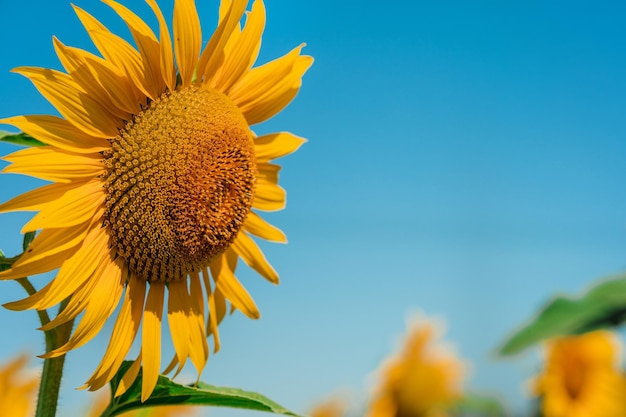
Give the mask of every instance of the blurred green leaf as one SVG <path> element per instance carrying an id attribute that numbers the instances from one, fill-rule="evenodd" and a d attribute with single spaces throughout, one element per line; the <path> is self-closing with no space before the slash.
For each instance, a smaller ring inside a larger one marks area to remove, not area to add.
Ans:
<path id="1" fill-rule="evenodd" d="M 45 144 L 30 136 L 25 133 L 11 133 L 0 131 L 0 141 L 11 143 L 19 145 L 30 146 L 44 146 Z"/>
<path id="2" fill-rule="evenodd" d="M 151 396 L 143 404 L 141 400 L 141 372 L 131 387 L 122 395 L 114 399 L 100 417 L 113 417 L 134 409 L 164 405 L 190 405 L 215 406 L 236 408 L 269 412 L 292 416 L 298 416 L 288 410 L 260 394 L 233 388 L 217 387 L 201 382 L 196 386 L 186 386 L 178 384 L 163 376 L 159 376 L 157 384 Z M 113 394 L 117 390 L 120 380 L 132 363 L 126 360 L 110 383 Z"/>
<path id="3" fill-rule="evenodd" d="M 503 355 L 515 354 L 538 342 L 554 337 L 575 334 L 580 334 L 600 328 L 620 326 L 626 319 L 626 273 L 600 283 L 589 290 L 581 297 L 576 298 L 564 297 L 556 297 L 545 306 L 533 320 L 512 335 L 504 344 L 499 353 Z"/>
<path id="4" fill-rule="evenodd" d="M 474 417 L 505 417 L 510 416 L 503 404 L 498 399 L 493 397 L 471 393 L 465 395 L 459 400 L 455 404 L 451 410 L 453 416 Z"/>

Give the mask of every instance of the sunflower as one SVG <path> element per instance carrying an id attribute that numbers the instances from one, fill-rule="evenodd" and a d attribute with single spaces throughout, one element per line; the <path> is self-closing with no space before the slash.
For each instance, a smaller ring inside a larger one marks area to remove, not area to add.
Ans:
<path id="1" fill-rule="evenodd" d="M 586 334 L 555 339 L 547 344 L 547 359 L 544 371 L 533 382 L 533 393 L 542 397 L 541 407 L 543 416 L 548 417 L 622 417 L 626 415 L 626 378 L 618 365 L 619 346 L 614 335 L 607 331 L 596 331 Z"/>
<path id="2" fill-rule="evenodd" d="M 294 98 L 313 59 L 301 54 L 302 44 L 276 60 L 254 68 L 265 23 L 265 9 L 262 0 L 255 0 L 241 27 L 247 0 L 222 0 L 218 26 L 203 50 L 200 24 L 194 0 L 175 0 L 172 35 L 156 0 L 146 0 L 159 22 L 159 37 L 135 13 L 113 0 L 104 0 L 128 26 L 136 47 L 110 31 L 88 12 L 74 6 L 75 12 L 101 55 L 95 55 L 53 39 L 55 50 L 66 72 L 23 66 L 13 71 L 27 77 L 63 117 L 43 115 L 15 116 L 0 121 L 17 127 L 47 145 L 21 150 L 3 158 L 10 163 L 3 171 L 25 174 L 53 182 L 0 205 L 0 211 L 38 211 L 22 232 L 40 231 L 25 253 L 0 279 L 12 279 L 58 270 L 56 277 L 32 296 L 4 305 L 11 310 L 47 309 L 69 298 L 66 308 L 42 329 L 51 329 L 82 315 L 68 342 L 43 357 L 57 357 L 93 339 L 122 301 L 105 354 L 84 387 L 95 390 L 106 384 L 120 367 L 141 327 L 141 349 L 133 365 L 124 376 L 117 395 L 125 391 L 143 366 L 142 401 L 152 393 L 161 368 L 161 329 L 165 307 L 175 355 L 163 373 L 181 369 L 189 358 L 200 375 L 209 355 L 208 336 L 214 337 L 214 352 L 221 346 L 216 328 L 230 305 L 252 319 L 260 317 L 256 304 L 234 274 L 239 258 L 273 284 L 279 278 L 251 236 L 278 242 L 286 242 L 284 233 L 264 220 L 257 211 L 274 211 L 285 207 L 285 191 L 277 184 L 280 167 L 270 161 L 296 151 L 305 140 L 285 131 L 257 137 L 249 127 L 277 114 Z"/>
<path id="3" fill-rule="evenodd" d="M 401 351 L 385 363 L 380 373 L 378 390 L 374 395 L 365 417 L 443 417 L 447 415 L 446 410 L 461 394 L 461 385 L 464 372 L 464 364 L 437 342 L 438 330 L 435 324 L 424 319 L 414 320 L 410 327 Z"/>
<path id="4" fill-rule="evenodd" d="M 36 393 L 39 383 L 39 378 L 35 376 L 28 376 L 25 371 L 25 367 L 28 361 L 27 356 L 18 356 L 0 367 L 0 415 L 14 417 L 27 417 L 34 408 Z"/>

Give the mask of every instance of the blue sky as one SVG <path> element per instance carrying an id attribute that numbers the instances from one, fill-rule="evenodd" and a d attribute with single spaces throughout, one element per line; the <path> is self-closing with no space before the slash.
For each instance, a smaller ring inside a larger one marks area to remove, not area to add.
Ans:
<path id="1" fill-rule="evenodd" d="M 594 279 L 622 271 L 626 265 L 626 123 L 626 5 L 616 1 L 518 1 L 398 1 L 394 2 L 342 1 L 290 2 L 267 0 L 268 21 L 259 63 L 278 57 L 303 41 L 316 60 L 298 97 L 284 112 L 256 128 L 258 132 L 289 130 L 310 140 L 299 152 L 282 160 L 281 184 L 288 190 L 288 209 L 266 216 L 288 233 L 289 245 L 261 245 L 282 278 L 278 288 L 242 268 L 242 280 L 261 308 L 262 320 L 254 322 L 237 313 L 222 325 L 223 350 L 209 361 L 202 380 L 259 391 L 299 412 L 338 389 L 351 389 L 357 399 L 365 396 L 367 380 L 404 330 L 406 314 L 416 310 L 444 318 L 449 323 L 446 337 L 473 366 L 468 388 L 498 394 L 517 411 L 526 407 L 523 384 L 535 371 L 534 354 L 503 360 L 493 356 L 498 343 L 556 293 L 581 293 Z M 0 0 L 3 34 L 0 38 L 0 117 L 55 112 L 26 80 L 8 70 L 21 65 L 59 68 L 50 40 L 54 34 L 67 44 L 94 50 L 67 2 Z M 94 342 L 70 354 L 61 405 L 64 416 L 87 403 L 88 396 L 71 388 L 82 385 L 102 353 L 107 332 Z M 41 354 L 43 345 L 33 312 L 15 313 L 0 310 L 0 333 L 12 335 L 0 345 L 2 358 L 24 349 Z M 28 214 L 2 214 L 0 248 L 11 255 L 19 251 L 19 231 Z M 37 185 L 38 181 L 5 174 L 0 177 L 0 199 L 4 200 Z M 97 16 L 115 32 L 128 34 L 107 6 L 93 0 L 75 2 Z M 205 32 L 215 26 L 217 1 L 198 1 Z M 5 282 L 0 293 L 0 303 L 23 297 L 18 284 Z M 142 0 L 123 2 L 144 16 L 152 16 Z M 254 413 L 219 411 L 220 416 L 246 416 Z M 0 144 L 1 155 L 17 148 Z M 172 1 L 160 1 L 164 9 L 171 12 Z"/>

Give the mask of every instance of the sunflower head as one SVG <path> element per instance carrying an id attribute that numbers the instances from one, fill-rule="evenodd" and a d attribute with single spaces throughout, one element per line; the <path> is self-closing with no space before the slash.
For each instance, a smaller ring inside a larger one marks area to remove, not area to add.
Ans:
<path id="1" fill-rule="evenodd" d="M 252 237 L 285 243 L 284 233 L 261 218 L 260 211 L 274 211 L 285 207 L 285 191 L 277 184 L 280 167 L 272 161 L 297 150 L 305 140 L 285 131 L 257 137 L 251 127 L 277 114 L 295 97 L 313 58 L 301 54 L 302 44 L 278 59 L 255 67 L 265 21 L 264 1 L 256 0 L 244 18 L 248 0 L 222 0 L 217 29 L 205 45 L 194 0 L 175 0 L 172 33 L 156 1 L 147 0 L 159 23 L 157 33 L 129 9 L 114 0 L 104 0 L 128 26 L 135 45 L 116 35 L 83 9 L 73 7 L 99 53 L 95 54 L 66 45 L 54 38 L 54 47 L 65 72 L 41 68 L 18 68 L 52 104 L 61 116 L 18 116 L 2 119 L 47 145 L 23 150 L 3 158 L 11 164 L 3 170 L 33 176 L 52 182 L 0 205 L 0 212 L 26 210 L 39 212 L 22 228 L 39 234 L 11 269 L 0 273 L 0 279 L 14 279 L 59 269 L 57 276 L 32 296 L 4 305 L 11 310 L 47 309 L 69 298 L 66 308 L 43 329 L 50 329 L 81 316 L 68 342 L 44 356 L 59 356 L 93 339 L 122 302 L 104 358 L 85 386 L 93 390 L 104 386 L 116 373 L 138 334 L 141 340 L 140 354 L 124 376 L 116 396 L 124 392 L 143 368 L 142 400 L 150 396 L 161 368 L 161 327 L 166 314 L 175 354 L 163 372 L 180 371 L 189 358 L 200 374 L 209 355 L 207 337 L 213 336 L 215 352 L 221 348 L 217 328 L 228 310 L 239 310 L 252 319 L 260 317 L 256 304 L 234 274 L 239 258 L 272 283 L 278 283 L 278 276 Z"/>
<path id="2" fill-rule="evenodd" d="M 626 394 L 626 379 L 618 365 L 619 346 L 614 335 L 606 331 L 595 331 L 584 335 L 564 337 L 552 340 L 547 346 L 547 359 L 543 372 L 535 378 L 532 384 L 534 394 L 542 397 L 542 409 L 544 417 L 584 417 L 590 409 L 599 417 L 614 417 L 626 415 L 626 405 L 624 401 Z"/>
<path id="3" fill-rule="evenodd" d="M 130 270 L 144 280 L 169 282 L 185 278 L 188 274 L 201 271 L 215 256 L 224 252 L 235 239 L 251 209 L 257 173 L 253 142 L 245 119 L 234 103 L 223 93 L 207 86 L 191 86 L 165 95 L 150 103 L 149 107 L 134 117 L 111 143 L 111 149 L 104 153 L 107 172 L 104 186 L 106 191 L 104 220 L 111 232 L 111 242 L 117 249 L 117 254 L 125 259 Z"/>

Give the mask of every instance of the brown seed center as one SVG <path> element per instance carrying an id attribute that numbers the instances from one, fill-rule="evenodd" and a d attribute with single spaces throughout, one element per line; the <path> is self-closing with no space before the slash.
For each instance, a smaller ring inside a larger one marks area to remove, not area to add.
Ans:
<path id="1" fill-rule="evenodd" d="M 171 93 L 165 94 L 127 124 L 124 130 L 112 140 L 111 151 L 104 156 L 108 171 L 106 182 L 105 223 L 110 229 L 111 241 L 120 256 L 126 260 L 131 272 L 148 281 L 168 282 L 185 278 L 190 273 L 205 267 L 214 256 L 222 252 L 232 243 L 250 210 L 255 189 L 256 167 L 252 142 L 247 123 L 240 111 L 225 95 L 212 88 L 193 86 Z"/>

